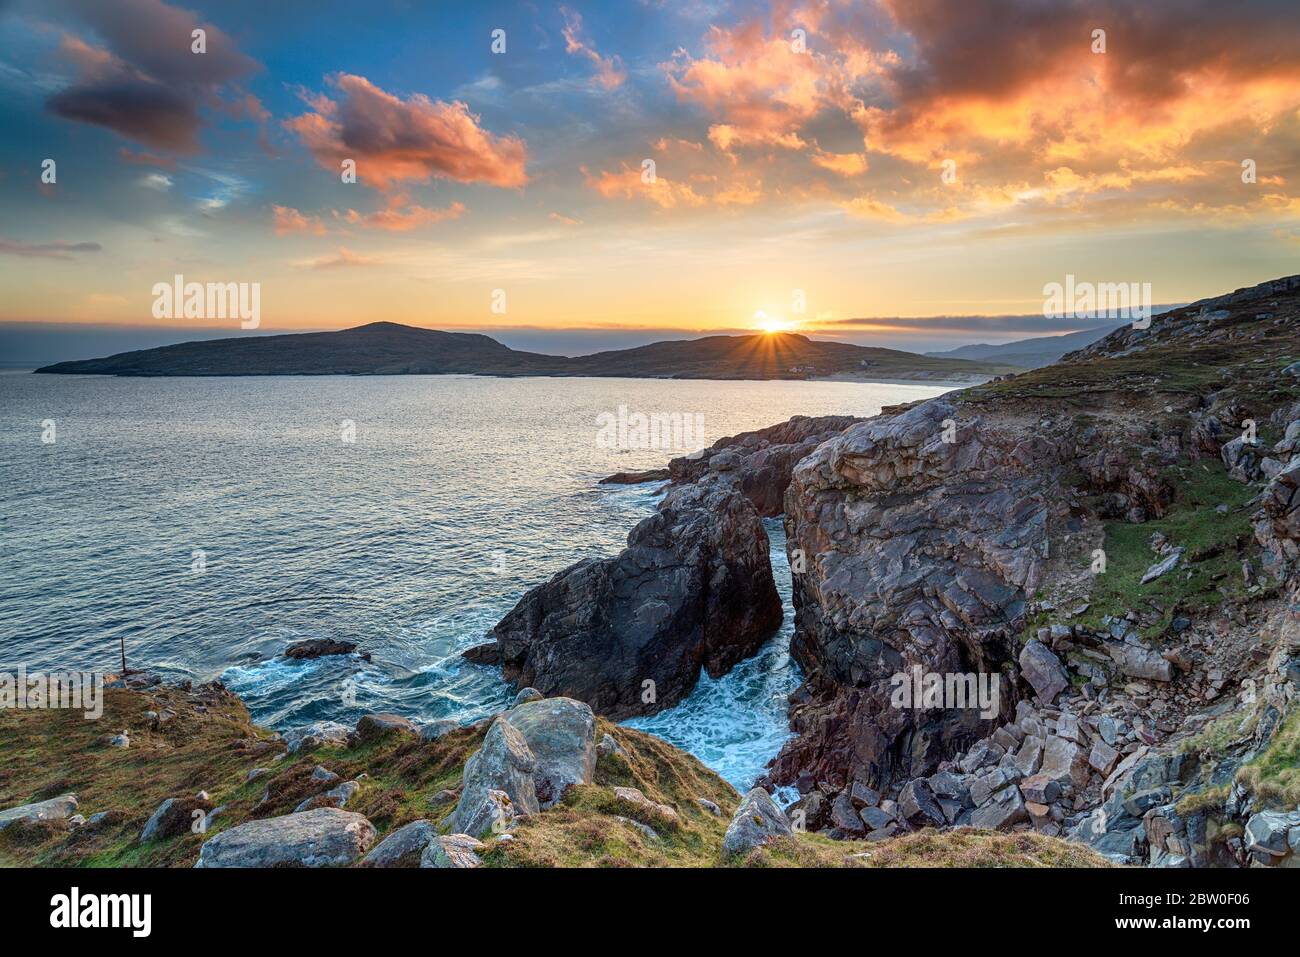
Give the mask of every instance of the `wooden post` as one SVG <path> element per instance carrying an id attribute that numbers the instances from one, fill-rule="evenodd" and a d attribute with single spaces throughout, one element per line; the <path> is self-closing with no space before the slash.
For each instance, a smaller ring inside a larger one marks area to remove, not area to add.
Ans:
<path id="1" fill-rule="evenodd" d="M 122 673 L 125 678 L 127 671 L 125 649 L 125 644 L 124 635 L 120 638 L 121 646 Z"/>

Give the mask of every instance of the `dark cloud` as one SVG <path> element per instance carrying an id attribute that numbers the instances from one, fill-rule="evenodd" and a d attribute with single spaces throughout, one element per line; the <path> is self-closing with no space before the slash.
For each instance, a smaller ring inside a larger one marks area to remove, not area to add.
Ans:
<path id="1" fill-rule="evenodd" d="M 98 242 L 80 242 L 70 243 L 62 241 L 35 244 L 0 238 L 0 254 L 34 258 L 72 259 L 71 253 L 99 252 L 102 248 Z"/>
<path id="2" fill-rule="evenodd" d="M 63 52 L 79 69 L 78 81 L 47 99 L 48 110 L 63 118 L 109 128 L 130 139 L 156 149 L 192 154 L 199 149 L 197 135 L 202 125 L 199 110 L 204 105 L 218 105 L 224 88 L 257 70 L 258 63 L 238 51 L 229 37 L 216 27 L 201 22 L 193 13 L 168 6 L 160 0 L 58 0 L 57 7 L 91 31 L 87 38 L 65 33 Z M 206 53 L 192 53 L 192 32 L 199 27 L 205 31 Z"/>

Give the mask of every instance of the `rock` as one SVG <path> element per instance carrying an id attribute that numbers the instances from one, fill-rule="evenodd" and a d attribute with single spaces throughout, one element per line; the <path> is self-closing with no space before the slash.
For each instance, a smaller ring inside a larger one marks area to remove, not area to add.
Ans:
<path id="1" fill-rule="evenodd" d="M 139 839 L 140 843 L 166 839 L 189 833 L 203 833 L 206 829 L 208 814 L 215 806 L 205 797 L 181 797 L 165 799 L 146 822 Z M 198 831 L 194 830 L 196 822 L 200 822 Z"/>
<path id="2" fill-rule="evenodd" d="M 871 806 L 879 805 L 880 793 L 859 781 L 854 781 L 849 789 L 850 797 L 856 807 Z"/>
<path id="3" fill-rule="evenodd" d="M 319 721 L 311 724 L 286 730 L 282 736 L 290 754 L 302 751 L 309 751 L 321 746 L 346 747 L 352 730 L 340 723 L 332 721 Z"/>
<path id="4" fill-rule="evenodd" d="M 1044 805 L 1049 805 L 1056 802 L 1061 792 L 1060 784 L 1048 775 L 1041 774 L 1028 777 L 1021 781 L 1019 787 L 1026 801 Z"/>
<path id="5" fill-rule="evenodd" d="M 1035 735 L 1027 735 L 1020 749 L 1014 757 L 1014 762 L 1021 775 L 1028 776 L 1036 774 L 1041 767 L 1044 743 L 1043 739 Z"/>
<path id="6" fill-rule="evenodd" d="M 1184 548 L 1179 547 L 1172 550 L 1165 558 L 1149 567 L 1141 579 L 1141 584 L 1146 584 L 1168 573 L 1177 567 L 1184 553 Z"/>
<path id="7" fill-rule="evenodd" d="M 861 820 L 868 831 L 877 831 L 888 827 L 894 823 L 894 819 L 878 807 L 863 807 L 860 812 Z"/>
<path id="8" fill-rule="evenodd" d="M 1046 646 L 1034 638 L 1026 643 L 1019 656 L 1019 662 L 1023 675 L 1034 690 L 1040 702 L 1044 705 L 1052 705 L 1060 693 L 1069 687 L 1069 677 L 1057 656 Z"/>
<path id="9" fill-rule="evenodd" d="M 603 756 L 610 757 L 615 756 L 626 757 L 626 752 L 610 734 L 606 733 L 601 738 L 597 745 L 597 750 L 598 756 Z"/>
<path id="10" fill-rule="evenodd" d="M 441 789 L 430 797 L 429 802 L 431 807 L 440 807 L 450 803 L 454 803 L 459 797 L 459 791 L 451 789 Z"/>
<path id="11" fill-rule="evenodd" d="M 492 641 L 473 646 L 462 653 L 462 657 L 472 663 L 482 665 L 499 665 L 501 661 L 501 649 L 496 641 Z"/>
<path id="12" fill-rule="evenodd" d="M 426 820 L 418 820 L 409 823 L 396 830 L 373 848 L 362 861 L 362 866 L 384 868 L 419 868 L 425 850 L 438 836 L 434 823 Z"/>
<path id="13" fill-rule="evenodd" d="M 671 472 L 666 468 L 660 469 L 653 469 L 636 472 L 618 472 L 600 480 L 598 484 L 638 484 L 668 480 Z"/>
<path id="14" fill-rule="evenodd" d="M 737 492 L 693 485 L 676 488 L 663 499 L 655 513 L 638 524 L 629 535 L 627 548 L 615 558 L 580 561 L 529 591 L 493 629 L 507 681 L 536 688 L 549 697 L 564 696 L 587 702 L 596 712 L 617 719 L 655 713 L 684 699 L 697 684 L 701 668 L 716 679 L 759 649 L 781 623 L 782 612 L 771 571 L 767 535 L 752 505 Z"/>
<path id="15" fill-rule="evenodd" d="M 369 744 L 385 737 L 389 734 L 404 733 L 419 737 L 420 729 L 410 720 L 394 714 L 368 714 L 360 718 L 356 726 L 356 739 L 359 744 Z"/>
<path id="16" fill-rule="evenodd" d="M 1102 740 L 1096 740 L 1093 745 L 1089 759 L 1089 764 L 1100 774 L 1105 777 L 1113 770 L 1119 759 L 1119 753 Z"/>
<path id="17" fill-rule="evenodd" d="M 535 793 L 539 807 L 544 810 L 556 804 L 568 788 L 575 785 L 591 783 L 597 757 L 595 737 L 596 721 L 591 708 L 583 702 L 564 697 L 531 699 L 507 712 L 504 717 L 522 736 L 535 761 L 533 776 Z"/>
<path id="18" fill-rule="evenodd" d="M 647 839 L 654 842 L 661 842 L 662 840 L 656 831 L 649 826 L 641 822 L 626 817 L 615 815 L 615 820 L 625 824 L 638 831 Z"/>
<path id="19" fill-rule="evenodd" d="M 1139 644 L 1125 641 L 1108 643 L 1106 650 L 1121 672 L 1129 677 L 1166 682 L 1172 680 L 1173 672 L 1172 663 L 1153 651 Z"/>
<path id="20" fill-rule="evenodd" d="M 613 790 L 616 799 L 625 803 L 646 814 L 663 820 L 667 823 L 676 824 L 680 822 L 680 818 L 676 810 L 668 805 L 652 801 L 643 792 L 636 788 L 616 786 Z"/>
<path id="21" fill-rule="evenodd" d="M 217 834 L 202 845 L 195 868 L 296 866 L 303 867 L 344 866 L 355 862 L 368 850 L 375 838 L 375 829 L 365 817 L 359 814 L 330 808 L 247 822 Z"/>
<path id="22" fill-rule="evenodd" d="M 928 783 L 923 779 L 915 779 L 906 783 L 899 793 L 898 804 L 900 815 L 910 823 L 916 826 L 932 825 L 941 826 L 946 823 L 946 817 L 936 801 Z"/>
<path id="23" fill-rule="evenodd" d="M 1003 429 L 975 419 L 943 396 L 859 423 L 823 443 L 795 466 L 786 499 L 787 550 L 808 557 L 806 572 L 794 576 L 793 599 L 798 615 L 790 652 L 806 673 L 800 704 L 791 710 L 792 737 L 772 764 L 771 780 L 789 785 L 803 772 L 820 779 L 859 780 L 876 789 L 931 774 L 969 741 L 990 735 L 1005 720 L 975 707 L 940 709 L 894 706 L 894 675 L 919 672 L 944 675 L 995 674 L 1014 661 L 1026 617 L 1026 586 L 1036 585 L 1043 575 L 1052 520 L 1068 521 L 1068 506 L 1053 476 L 1063 451 L 1046 438 L 1027 438 L 1020 427 Z M 961 765 L 967 774 L 986 763 L 985 756 Z M 1012 701 L 1004 688 L 999 704 Z"/>
<path id="24" fill-rule="evenodd" d="M 76 810 L 79 804 L 76 795 L 69 793 L 47 800 L 28 804 L 0 811 L 0 831 L 16 821 L 30 822 L 67 820 Z"/>
<path id="25" fill-rule="evenodd" d="M 1019 789 L 1014 787 L 1005 787 L 994 794 L 989 802 L 975 809 L 971 816 L 971 826 L 982 829 L 999 830 L 1008 829 L 1016 824 L 1028 821 L 1029 817 L 1024 800 Z"/>
<path id="26" fill-rule="evenodd" d="M 466 834 L 451 834 L 434 838 L 428 845 L 421 858 L 420 868 L 472 868 L 479 867 L 481 863 L 476 852 L 483 850 L 485 846 L 478 840 Z"/>
<path id="27" fill-rule="evenodd" d="M 707 812 L 716 817 L 721 816 L 721 808 L 714 802 L 704 798 L 696 798 L 696 803 Z"/>
<path id="28" fill-rule="evenodd" d="M 1291 851 L 1300 851 L 1300 847 L 1290 846 L 1288 835 L 1291 830 L 1300 826 L 1300 812 L 1261 811 L 1250 816 L 1246 823 L 1244 840 L 1248 850 L 1267 856 L 1266 863 L 1276 863 L 1272 859 L 1283 858 Z"/>
<path id="29" fill-rule="evenodd" d="M 352 654 L 358 646 L 354 643 L 345 641 L 328 639 L 309 639 L 291 644 L 284 651 L 284 657 L 295 660 L 307 660 L 327 656 Z"/>
<path id="30" fill-rule="evenodd" d="M 725 834 L 722 847 L 723 856 L 743 855 L 776 839 L 793 835 L 789 820 L 763 788 L 754 788 L 744 796 Z"/>
<path id="31" fill-rule="evenodd" d="M 1040 773 L 1063 785 L 1068 784 L 1081 788 L 1087 785 L 1090 774 L 1088 769 L 1086 753 L 1079 745 L 1055 736 L 1050 736 L 1045 744 L 1042 764 Z"/>
<path id="32" fill-rule="evenodd" d="M 109 743 L 111 746 L 123 749 L 129 748 L 130 744 L 129 732 L 124 729 L 121 733 L 110 738 Z"/>
<path id="33" fill-rule="evenodd" d="M 311 810 L 324 807 L 340 808 L 344 807 L 361 787 L 357 781 L 349 781 L 340 784 L 322 794 L 316 795 L 301 802 L 295 809 L 295 813 Z"/>
<path id="34" fill-rule="evenodd" d="M 458 804 L 449 820 L 450 831 L 478 837 L 495 827 L 507 826 L 515 817 L 539 813 L 539 806 L 533 776 L 538 765 L 523 735 L 503 716 L 495 719 L 485 737 L 481 748 L 469 757 L 464 768 L 462 791 Z M 507 799 L 504 804 L 494 793 L 499 793 Z"/>
<path id="35" fill-rule="evenodd" d="M 830 821 L 832 827 L 845 834 L 851 836 L 861 833 L 863 829 L 862 820 L 853 802 L 849 790 L 840 792 L 831 802 Z"/>
<path id="36" fill-rule="evenodd" d="M 456 721 L 448 719 L 441 719 L 420 724 L 419 729 L 420 742 L 426 743 L 437 740 L 459 729 L 459 725 Z"/>
<path id="37" fill-rule="evenodd" d="M 533 701 L 544 699 L 545 696 L 535 688 L 527 687 L 519 691 L 514 700 L 512 707 L 517 707 L 522 704 Z"/>
<path id="38" fill-rule="evenodd" d="M 310 780 L 329 786 L 333 785 L 341 780 L 339 775 L 330 771 L 322 766 L 317 765 L 310 776 Z"/>

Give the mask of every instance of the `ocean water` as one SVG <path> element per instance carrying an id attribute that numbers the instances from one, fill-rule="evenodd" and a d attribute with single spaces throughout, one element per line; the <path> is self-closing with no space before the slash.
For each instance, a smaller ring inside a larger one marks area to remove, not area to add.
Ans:
<path id="1" fill-rule="evenodd" d="M 201 681 L 219 677 L 242 696 L 259 722 L 281 728 L 325 718 L 351 722 L 368 710 L 469 722 L 501 709 L 513 696 L 497 669 L 468 664 L 460 658 L 530 588 L 577 559 L 614 554 L 658 499 L 655 486 L 600 487 L 596 480 L 615 471 L 662 466 L 684 448 L 617 449 L 597 441 L 601 414 L 676 413 L 704 423 L 704 443 L 801 414 L 876 414 L 882 405 L 934 396 L 945 387 L 834 382 L 716 382 L 637 379 L 498 379 L 472 376 L 140 379 L 2 373 L 0 377 L 0 668 L 117 670 L 122 640 L 131 666 Z M 778 583 L 786 602 L 786 623 L 759 655 L 716 682 L 704 676 L 690 699 L 651 718 L 631 722 L 692 752 L 741 789 L 749 785 L 786 739 L 785 699 L 800 678 L 787 653 L 793 613 L 781 525 L 767 522 Z M 314 637 L 355 640 L 374 660 L 336 657 L 294 664 L 275 657 L 291 641 Z"/>

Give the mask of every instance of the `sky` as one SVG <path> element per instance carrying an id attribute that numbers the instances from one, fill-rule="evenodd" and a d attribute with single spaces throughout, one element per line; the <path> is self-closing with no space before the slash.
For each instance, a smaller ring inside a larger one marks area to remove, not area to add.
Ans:
<path id="1" fill-rule="evenodd" d="M 1086 281 L 1150 283 L 1155 303 L 1187 302 L 1300 270 L 1300 20 L 1293 0 L 1001 0 L 478 2 L 235 0 L 0 0 L 0 324 L 186 331 L 223 323 L 153 318 L 154 285 L 180 274 L 188 281 L 260 283 L 262 332 L 342 328 L 380 319 L 436 328 L 485 330 L 533 348 L 553 341 L 611 346 L 697 333 L 779 327 L 858 342 L 921 349 L 1075 331 L 1091 321 L 1042 318 L 1045 285 L 1072 275 Z M 205 52 L 194 52 L 193 30 L 204 30 Z M 42 182 L 44 161 L 54 160 L 54 182 Z"/>

